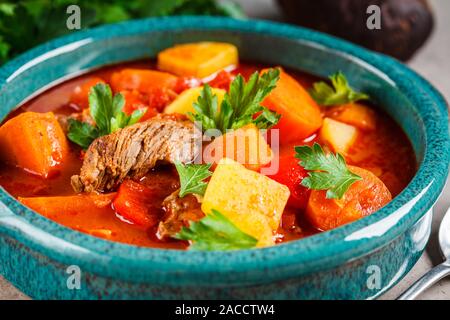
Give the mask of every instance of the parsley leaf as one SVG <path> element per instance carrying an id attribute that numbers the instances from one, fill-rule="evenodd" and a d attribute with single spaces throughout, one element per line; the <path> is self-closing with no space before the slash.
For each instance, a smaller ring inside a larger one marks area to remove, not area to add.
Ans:
<path id="1" fill-rule="evenodd" d="M 189 193 L 201 195 L 204 195 L 206 189 L 207 183 L 202 180 L 206 179 L 213 174 L 209 171 L 211 164 L 188 164 L 184 165 L 180 163 L 176 163 L 175 165 L 179 175 L 180 179 L 180 185 L 179 197 L 183 197 Z"/>
<path id="2" fill-rule="evenodd" d="M 213 209 L 212 212 L 202 219 L 197 222 L 192 222 L 189 227 L 183 227 L 181 231 L 173 237 L 182 240 L 187 240 L 191 241 L 190 249 L 195 250 L 204 250 L 208 251 L 217 250 L 228 250 L 247 249 L 254 248 L 257 243 L 257 239 L 245 233 L 238 228 L 225 216 L 218 211 Z"/>
<path id="3" fill-rule="evenodd" d="M 94 139 L 114 132 L 121 128 L 134 124 L 143 116 L 146 110 L 135 110 L 130 116 L 122 111 L 125 101 L 122 94 L 116 94 L 113 98 L 111 89 L 108 84 L 100 83 L 91 88 L 89 95 L 89 108 L 90 114 L 95 123 L 95 126 L 72 119 L 69 122 L 68 134 L 67 135 L 70 140 L 84 148 L 87 149 Z"/>
<path id="4" fill-rule="evenodd" d="M 98 129 L 90 124 L 73 119 L 69 119 L 68 133 L 67 135 L 70 140 L 75 143 L 79 145 L 84 149 L 87 149 L 92 142 L 99 136 Z"/>
<path id="5" fill-rule="evenodd" d="M 260 104 L 269 93 L 274 89 L 279 78 L 280 73 L 279 69 L 269 69 L 267 72 L 260 76 L 258 72 L 253 73 L 247 83 L 240 74 L 231 82 L 229 91 L 225 95 L 219 109 L 217 96 L 213 95 L 210 87 L 206 83 L 197 101 L 193 104 L 196 114 L 188 113 L 188 117 L 193 121 L 201 122 L 203 130 L 214 129 L 218 129 L 223 133 L 228 129 L 237 129 L 251 123 L 255 123 L 260 129 L 267 129 L 278 123 L 281 116 L 260 105 Z"/>
<path id="6" fill-rule="evenodd" d="M 303 179 L 301 184 L 309 189 L 320 190 L 327 190 L 326 197 L 329 199 L 341 199 L 352 184 L 357 181 L 362 179 L 361 177 L 351 172 L 347 166 L 345 160 L 341 154 L 329 154 L 327 155 L 319 144 L 315 143 L 312 147 L 306 146 L 299 146 L 295 147 L 296 154 L 295 157 L 302 160 L 298 163 L 307 170 L 310 171 L 307 177 Z"/>
<path id="7" fill-rule="evenodd" d="M 333 88 L 324 81 L 313 83 L 313 88 L 310 93 L 314 100 L 319 104 L 325 106 L 341 105 L 343 104 L 355 102 L 359 100 L 367 100 L 371 98 L 367 94 L 354 91 L 349 85 L 347 80 L 345 76 L 342 72 L 337 72 L 339 73 L 334 74 L 329 77 L 331 81 Z"/>

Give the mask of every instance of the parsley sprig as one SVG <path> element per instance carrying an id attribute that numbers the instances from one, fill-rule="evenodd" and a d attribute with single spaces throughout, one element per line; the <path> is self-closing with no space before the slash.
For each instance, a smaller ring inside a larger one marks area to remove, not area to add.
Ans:
<path id="1" fill-rule="evenodd" d="M 125 102 L 123 95 L 119 93 L 113 96 L 110 86 L 106 84 L 100 83 L 91 88 L 89 95 L 89 108 L 90 114 L 96 125 L 72 119 L 69 120 L 68 138 L 73 142 L 81 146 L 82 148 L 87 149 L 94 139 L 114 132 L 121 128 L 134 124 L 142 117 L 146 110 L 136 110 L 130 115 L 125 114 L 122 110 L 124 106 Z"/>
<path id="2" fill-rule="evenodd" d="M 352 184 L 363 178 L 351 172 L 347 166 L 345 160 L 341 154 L 326 154 L 320 145 L 316 143 L 311 147 L 307 146 L 299 146 L 295 147 L 296 155 L 294 156 L 302 161 L 298 163 L 308 171 L 308 177 L 304 178 L 301 184 L 309 189 L 320 190 L 327 190 L 326 197 L 329 199 L 341 199 Z"/>
<path id="3" fill-rule="evenodd" d="M 228 218 L 218 211 L 213 209 L 211 213 L 207 214 L 204 218 L 196 222 L 192 222 L 189 227 L 183 227 L 181 231 L 174 236 L 176 239 L 187 240 L 191 241 L 190 250 L 202 250 L 206 251 L 219 250 L 228 250 L 247 249 L 254 248 L 257 243 L 257 239 L 245 233 L 235 226 Z"/>
<path id="4" fill-rule="evenodd" d="M 212 175 L 211 171 L 209 171 L 211 164 L 186 164 L 176 163 L 175 165 L 180 178 L 180 186 L 179 197 L 183 197 L 188 194 L 193 194 L 204 195 L 207 185 L 207 184 L 204 180 Z"/>
<path id="5" fill-rule="evenodd" d="M 240 74 L 233 80 L 228 91 L 225 95 L 221 104 L 219 107 L 217 96 L 212 94 L 210 86 L 206 83 L 197 101 L 193 104 L 196 114 L 188 113 L 188 117 L 193 121 L 201 122 L 203 131 L 211 129 L 219 129 L 222 133 L 229 129 L 237 129 L 253 122 L 259 129 L 267 129 L 278 123 L 280 115 L 265 108 L 261 104 L 265 97 L 274 89 L 279 78 L 280 73 L 279 69 L 269 69 L 267 72 L 260 76 L 258 72 L 253 73 L 247 83 Z"/>
<path id="6" fill-rule="evenodd" d="M 349 85 L 347 80 L 345 76 L 342 72 L 337 72 L 329 77 L 331 81 L 332 87 L 324 81 L 314 83 L 313 88 L 310 92 L 311 95 L 316 102 L 321 105 L 326 106 L 342 105 L 343 104 L 355 102 L 359 100 L 367 100 L 371 98 L 368 95 L 364 93 L 354 91 Z"/>

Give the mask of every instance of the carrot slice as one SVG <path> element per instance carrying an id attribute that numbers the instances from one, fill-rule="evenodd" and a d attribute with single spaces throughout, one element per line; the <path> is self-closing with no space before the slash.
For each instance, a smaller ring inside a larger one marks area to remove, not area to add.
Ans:
<path id="1" fill-rule="evenodd" d="M 92 212 L 93 216 L 96 209 L 101 213 L 103 209 L 111 205 L 111 203 L 116 194 L 117 193 L 112 193 L 108 194 L 83 194 L 68 196 L 35 197 L 19 197 L 18 199 L 22 204 L 53 220 L 60 221 L 58 216 L 65 215 L 76 215 L 81 212 Z"/>
<path id="2" fill-rule="evenodd" d="M 162 89 L 175 90 L 178 84 L 178 78 L 171 74 L 165 72 L 143 69 L 135 69 L 127 68 L 114 73 L 111 77 L 111 85 L 114 91 L 117 92 L 125 90 L 137 90 L 142 93 L 150 93 L 156 89 Z"/>
<path id="3" fill-rule="evenodd" d="M 352 172 L 362 177 L 362 180 L 355 182 L 347 191 L 342 199 L 326 199 L 326 190 L 312 190 L 307 206 L 306 215 L 312 224 L 318 229 L 324 231 L 329 230 L 354 221 L 371 214 L 385 205 L 392 199 L 391 194 L 382 181 L 369 171 L 355 166 L 348 166 Z"/>
<path id="4" fill-rule="evenodd" d="M 280 142 L 286 143 L 303 139 L 309 136 L 320 128 L 322 124 L 322 119 L 321 112 L 319 107 L 304 88 L 293 78 L 280 68 L 280 78 L 275 88 L 263 102 L 262 104 L 269 109 L 281 114 L 281 118 L 278 124 L 274 128 L 280 129 Z M 264 69 L 262 73 L 267 72 Z"/>
<path id="5" fill-rule="evenodd" d="M 0 129 L 0 153 L 6 162 L 24 169 L 35 174 L 45 177 L 57 172 L 60 166 L 67 156 L 69 147 L 64 133 L 55 116 L 52 112 L 46 113 L 25 112 L 7 121 Z"/>

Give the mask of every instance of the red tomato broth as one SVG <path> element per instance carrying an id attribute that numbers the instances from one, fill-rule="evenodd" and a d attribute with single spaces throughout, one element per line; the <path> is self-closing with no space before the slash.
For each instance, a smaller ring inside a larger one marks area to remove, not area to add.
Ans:
<path id="1" fill-rule="evenodd" d="M 417 166 L 412 148 L 406 136 L 398 125 L 386 114 L 376 108 L 377 129 L 371 132 L 362 132 L 346 157 L 348 163 L 370 170 L 383 181 L 394 196 L 403 190 L 414 175 Z M 68 215 L 61 214 L 52 216 L 51 219 L 70 228 L 112 241 L 148 247 L 184 249 L 188 246 L 184 241 L 168 240 L 157 240 L 155 226 L 149 229 L 133 224 L 119 215 L 112 205 L 100 210 L 96 209 L 91 212 L 80 212 Z M 75 195 L 70 183 L 70 177 L 79 172 L 82 164 L 81 149 L 71 144 L 70 156 L 57 175 L 48 179 L 44 179 L 26 172 L 22 169 L 0 164 L 0 184 L 14 197 Z M 113 73 L 123 68 L 155 69 L 154 61 L 138 61 L 103 68 L 65 82 L 49 89 L 26 103 L 17 110 L 11 113 L 8 119 L 24 111 L 47 112 L 52 110 L 55 114 L 67 115 L 79 111 L 80 108 L 71 102 L 71 96 L 75 88 L 95 78 L 100 78 L 109 83 Z M 287 204 L 275 239 L 277 243 L 299 239 L 319 232 L 307 221 L 303 209 Z M 140 182 L 155 185 L 168 195 L 172 192 L 172 188 L 167 188 L 167 179 L 179 181 L 175 170 L 163 168 L 161 174 L 160 169 L 153 170 Z M 231 72 L 232 75 L 242 74 L 246 79 L 254 72 L 268 66 L 243 63 Z M 302 73 L 287 71 L 307 89 L 313 82 L 318 80 L 316 77 Z M 304 139 L 280 146 L 280 153 L 297 145 L 312 144 L 319 141 L 318 135 L 314 134 L 310 138 Z M 100 230 L 109 230 L 106 235 Z"/>

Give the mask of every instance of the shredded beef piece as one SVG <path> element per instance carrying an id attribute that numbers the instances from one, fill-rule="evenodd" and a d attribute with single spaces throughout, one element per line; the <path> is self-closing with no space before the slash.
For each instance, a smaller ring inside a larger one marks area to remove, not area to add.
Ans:
<path id="1" fill-rule="evenodd" d="M 165 239 L 174 235 L 180 231 L 183 226 L 188 226 L 190 222 L 199 220 L 204 217 L 204 213 L 201 210 L 201 206 L 197 199 L 194 195 L 190 194 L 182 198 L 179 197 L 179 189 L 167 197 L 162 204 L 165 214 L 158 226 L 157 236 L 161 239 Z"/>
<path id="2" fill-rule="evenodd" d="M 140 179 L 160 161 L 172 163 L 178 162 L 189 163 L 194 160 L 200 149 L 199 143 L 201 134 L 195 127 L 193 123 L 187 120 L 176 120 L 171 117 L 157 116 L 147 121 L 138 123 L 97 139 L 91 144 L 86 152 L 80 174 L 72 176 L 71 183 L 75 191 L 79 192 L 108 191 L 113 189 L 117 186 L 127 177 L 134 179 Z"/>

